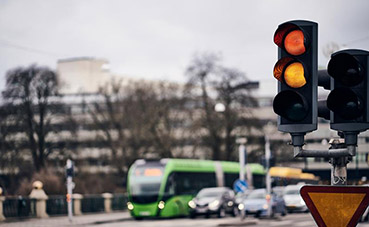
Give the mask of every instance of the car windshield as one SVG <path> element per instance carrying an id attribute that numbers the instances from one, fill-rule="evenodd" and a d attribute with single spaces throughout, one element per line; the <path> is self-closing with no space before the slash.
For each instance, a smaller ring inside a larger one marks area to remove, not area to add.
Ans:
<path id="1" fill-rule="evenodd" d="M 288 195 L 296 195 L 300 193 L 300 190 L 298 189 L 289 189 L 285 191 L 285 194 Z"/>
<path id="2" fill-rule="evenodd" d="M 249 194 L 247 198 L 248 199 L 264 199 L 266 198 L 266 194 L 265 190 L 260 190 L 262 191 L 257 190 L 259 191 L 254 191 Z"/>
<path id="3" fill-rule="evenodd" d="M 215 189 L 210 189 L 206 190 L 202 190 L 198 193 L 197 198 L 213 197 L 217 197 L 221 196 L 224 191 L 223 190 Z"/>

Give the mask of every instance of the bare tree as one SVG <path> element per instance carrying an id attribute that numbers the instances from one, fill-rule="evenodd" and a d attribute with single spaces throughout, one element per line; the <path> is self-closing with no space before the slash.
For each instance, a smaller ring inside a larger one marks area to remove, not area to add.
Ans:
<path id="1" fill-rule="evenodd" d="M 238 71 L 240 70 L 225 67 L 220 64 L 219 57 L 213 54 L 202 54 L 204 55 L 195 56 L 187 70 L 189 77 L 187 85 L 186 94 L 192 101 L 197 103 L 197 107 L 201 112 L 198 117 L 194 119 L 194 126 L 198 131 L 202 128 L 208 132 L 202 136 L 203 144 L 211 149 L 212 153 L 212 159 L 217 160 L 222 159 L 231 160 L 235 158 L 233 154 L 235 146 L 236 129 L 241 129 L 243 135 L 247 134 L 247 128 L 254 127 L 259 127 L 258 122 L 251 118 L 251 113 L 247 111 L 247 107 L 252 107 L 256 105 L 256 100 L 250 95 L 250 89 L 247 85 L 248 80 L 243 72 Z M 225 111 L 222 113 L 216 113 L 214 107 L 216 103 L 223 103 L 225 106 Z"/>
<path id="2" fill-rule="evenodd" d="M 217 74 L 218 76 L 213 83 L 213 85 L 217 91 L 217 96 L 216 98 L 217 102 L 223 103 L 225 107 L 223 122 L 224 132 L 225 154 L 225 159 L 230 160 L 235 159 L 233 152 L 235 149 L 236 134 L 235 129 L 243 129 L 238 133 L 241 135 L 250 135 L 249 131 L 252 127 L 257 128 L 261 128 L 260 122 L 258 120 L 254 119 L 248 107 L 255 107 L 257 104 L 256 100 L 252 97 L 248 80 L 244 73 L 236 69 L 220 67 L 219 71 Z"/>
<path id="3" fill-rule="evenodd" d="M 52 131 L 50 123 L 54 105 L 51 100 L 53 97 L 58 95 L 58 79 L 55 72 L 45 67 L 39 67 L 35 65 L 32 65 L 26 68 L 19 67 L 7 72 L 6 77 L 6 87 L 2 94 L 5 102 L 9 105 L 17 107 L 15 115 L 18 122 L 22 127 L 20 131 L 25 133 L 35 169 L 38 171 L 45 168 L 45 162 L 52 150 L 47 148 L 46 143 L 46 137 Z"/>
<path id="4" fill-rule="evenodd" d="M 162 82 L 153 83 L 141 81 L 137 82 L 117 80 L 112 80 L 110 83 L 100 89 L 99 93 L 104 99 L 95 102 L 90 106 L 89 111 L 91 117 L 96 126 L 102 134 L 102 138 L 105 143 L 111 150 L 113 166 L 118 169 L 121 176 L 125 176 L 130 164 L 137 158 L 150 157 L 164 158 L 173 156 L 172 150 L 177 146 L 177 139 L 175 135 L 175 123 L 179 121 L 180 117 L 182 101 L 180 96 L 182 93 L 178 91 L 178 86 Z"/>
<path id="5" fill-rule="evenodd" d="M 129 162 L 127 159 L 126 137 L 124 132 L 123 109 L 123 98 L 122 94 L 123 86 L 121 80 L 112 80 L 107 84 L 99 88 L 99 93 L 103 98 L 102 102 L 99 100 L 94 102 L 88 109 L 88 111 L 93 121 L 96 126 L 103 134 L 103 139 L 111 151 L 112 157 L 112 164 L 117 170 L 120 175 L 125 175 Z"/>

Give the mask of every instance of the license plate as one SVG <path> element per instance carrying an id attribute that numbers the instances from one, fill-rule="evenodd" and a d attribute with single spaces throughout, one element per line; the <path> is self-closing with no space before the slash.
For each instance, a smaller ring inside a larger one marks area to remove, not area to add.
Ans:
<path id="1" fill-rule="evenodd" d="M 255 209 L 250 209 L 249 212 L 253 212 L 251 213 L 258 211 Z"/>
<path id="2" fill-rule="evenodd" d="M 197 211 L 199 213 L 204 213 L 208 210 L 205 208 L 198 208 Z"/>
<path id="3" fill-rule="evenodd" d="M 288 208 L 295 208 L 297 206 L 291 205 L 289 205 Z"/>
<path id="4" fill-rule="evenodd" d="M 142 216 L 149 216 L 150 214 L 150 212 L 148 211 L 142 211 L 138 213 Z"/>

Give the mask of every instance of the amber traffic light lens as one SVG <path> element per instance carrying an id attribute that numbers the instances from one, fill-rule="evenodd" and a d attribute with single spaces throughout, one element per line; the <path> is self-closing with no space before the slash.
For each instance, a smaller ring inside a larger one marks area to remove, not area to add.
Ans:
<path id="1" fill-rule="evenodd" d="M 287 35 L 284 40 L 284 46 L 286 50 L 288 53 L 296 56 L 305 53 L 306 50 L 305 45 L 305 40 L 304 33 L 300 30 L 294 30 L 287 34 Z"/>
<path id="2" fill-rule="evenodd" d="M 306 83 L 306 79 L 304 75 L 304 69 L 303 65 L 299 62 L 295 62 L 287 66 L 284 73 L 284 78 L 287 85 L 293 88 L 299 88 L 305 85 Z"/>

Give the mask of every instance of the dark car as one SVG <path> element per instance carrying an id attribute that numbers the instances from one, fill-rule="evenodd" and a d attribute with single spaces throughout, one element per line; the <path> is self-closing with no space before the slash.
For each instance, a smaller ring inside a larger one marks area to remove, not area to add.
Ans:
<path id="1" fill-rule="evenodd" d="M 240 209 L 240 212 L 244 212 L 245 215 L 254 215 L 255 217 L 266 216 L 268 213 L 268 208 L 269 206 L 267 200 L 267 196 L 266 189 L 256 189 L 249 194 L 243 202 L 243 203 L 239 204 L 238 208 Z M 277 194 L 272 192 L 271 211 L 271 215 L 274 216 L 274 214 L 279 213 L 283 216 L 287 213 L 283 197 Z"/>
<path id="2" fill-rule="evenodd" d="M 235 197 L 234 193 L 231 189 L 224 187 L 218 187 L 214 188 L 205 188 L 199 191 L 195 198 L 191 200 L 188 204 L 190 208 L 190 218 L 194 218 L 198 215 L 204 215 L 208 218 L 211 214 L 215 214 L 219 217 L 224 217 L 228 213 L 236 216 L 238 212 L 235 202 Z"/>

